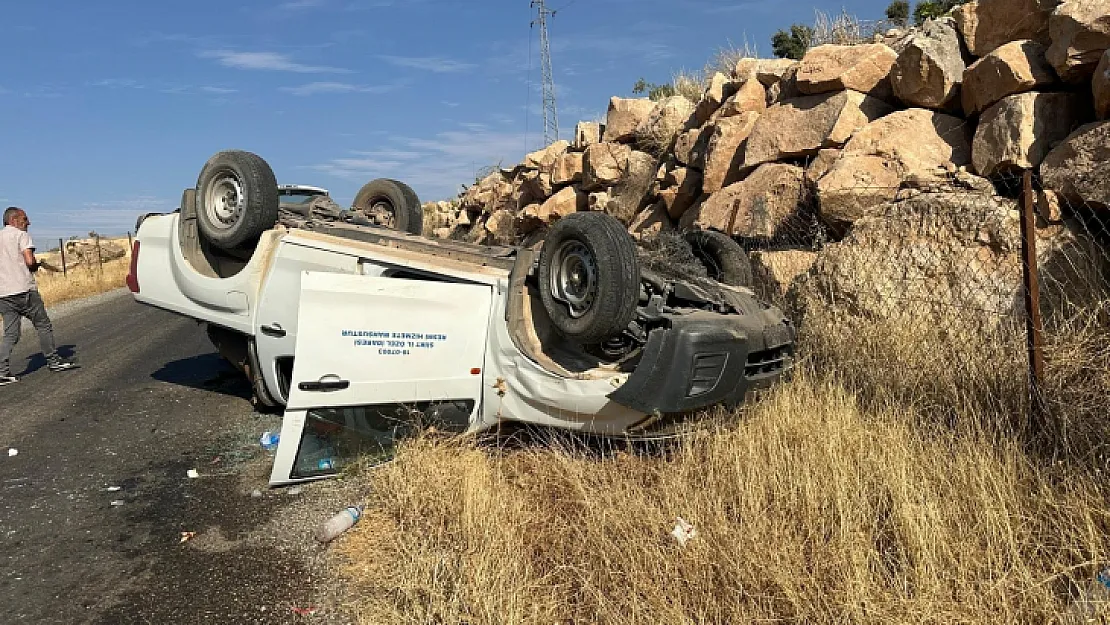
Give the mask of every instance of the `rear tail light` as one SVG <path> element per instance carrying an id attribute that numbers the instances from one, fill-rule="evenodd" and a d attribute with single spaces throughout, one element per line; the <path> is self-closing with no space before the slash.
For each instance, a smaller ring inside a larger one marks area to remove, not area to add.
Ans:
<path id="1" fill-rule="evenodd" d="M 126 278 L 126 282 L 127 286 L 132 293 L 139 293 L 140 291 L 137 274 L 137 268 L 140 246 L 140 242 L 136 240 L 133 244 L 129 272 Z"/>

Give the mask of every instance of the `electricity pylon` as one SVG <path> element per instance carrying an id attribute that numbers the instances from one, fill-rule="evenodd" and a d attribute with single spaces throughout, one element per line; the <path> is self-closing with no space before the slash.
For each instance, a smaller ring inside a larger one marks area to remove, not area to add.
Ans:
<path id="1" fill-rule="evenodd" d="M 532 27 L 539 23 L 541 46 L 541 62 L 543 86 L 544 135 L 545 146 L 559 140 L 559 134 L 555 91 L 547 26 L 547 18 L 554 15 L 554 11 L 548 9 L 544 0 L 531 0 L 531 7 L 538 9 L 538 18 L 532 22 Z"/>

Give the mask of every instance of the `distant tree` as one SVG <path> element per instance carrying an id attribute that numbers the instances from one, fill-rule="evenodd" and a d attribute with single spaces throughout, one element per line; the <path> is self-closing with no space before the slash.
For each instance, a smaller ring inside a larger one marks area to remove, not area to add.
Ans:
<path id="1" fill-rule="evenodd" d="M 633 86 L 632 92 L 636 94 L 647 94 L 648 98 L 653 101 L 658 101 L 676 95 L 676 91 L 673 85 L 669 84 L 662 84 L 650 83 L 641 77 Z"/>
<path id="2" fill-rule="evenodd" d="M 95 231 L 91 231 L 87 234 L 90 239 L 95 239 L 100 238 L 100 235 Z"/>
<path id="3" fill-rule="evenodd" d="M 800 60 L 809 48 L 813 38 L 814 31 L 812 27 L 802 24 L 793 24 L 788 32 L 780 29 L 772 36 L 772 49 L 776 57 Z"/>
<path id="4" fill-rule="evenodd" d="M 910 15 L 910 4 L 908 0 L 893 0 L 886 10 L 886 18 L 899 26 L 904 26 L 909 23 Z"/>
<path id="5" fill-rule="evenodd" d="M 919 26 L 929 19 L 934 19 L 945 15 L 956 7 L 965 3 L 965 0 L 926 0 L 917 3 L 914 9 L 913 14 L 915 24 Z"/>

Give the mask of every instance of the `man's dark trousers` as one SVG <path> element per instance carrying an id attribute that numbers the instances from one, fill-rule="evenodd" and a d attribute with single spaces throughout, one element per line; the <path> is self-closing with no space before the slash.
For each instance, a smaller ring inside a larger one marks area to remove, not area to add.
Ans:
<path id="1" fill-rule="evenodd" d="M 42 299 L 37 290 L 31 290 L 24 293 L 0 297 L 0 315 L 2 315 L 4 331 L 2 340 L 0 340 L 0 376 L 10 376 L 10 357 L 21 336 L 21 320 L 24 316 L 31 320 L 39 336 L 41 351 L 49 363 L 58 361 L 51 322 Z"/>

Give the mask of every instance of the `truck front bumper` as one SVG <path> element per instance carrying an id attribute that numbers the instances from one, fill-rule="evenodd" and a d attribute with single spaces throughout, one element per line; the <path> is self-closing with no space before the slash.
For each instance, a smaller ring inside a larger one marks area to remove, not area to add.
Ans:
<path id="1" fill-rule="evenodd" d="M 732 408 L 742 403 L 748 390 L 763 388 L 775 382 L 793 363 L 795 331 L 792 325 L 778 314 L 731 316 L 696 313 L 690 315 L 673 317 L 671 327 L 651 332 L 639 363 L 628 380 L 608 397 L 616 403 L 650 415 L 685 413 L 719 404 Z"/>

